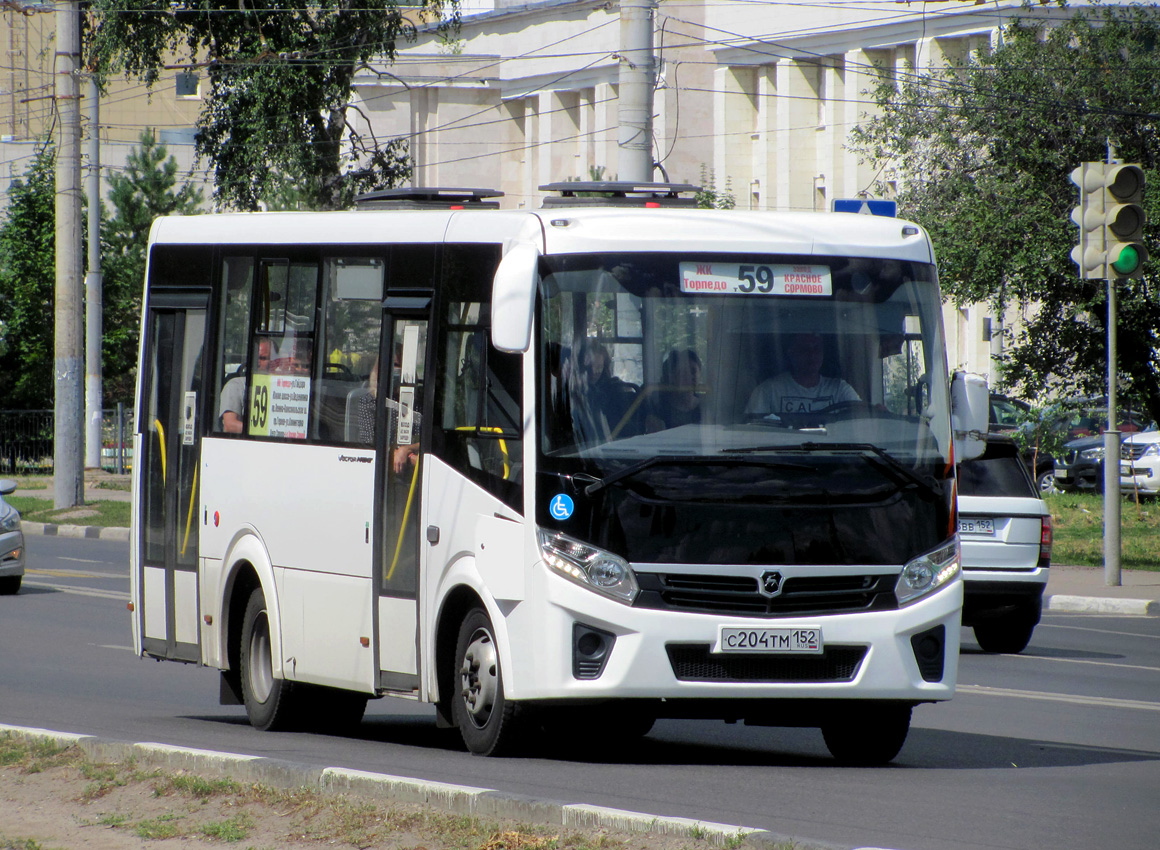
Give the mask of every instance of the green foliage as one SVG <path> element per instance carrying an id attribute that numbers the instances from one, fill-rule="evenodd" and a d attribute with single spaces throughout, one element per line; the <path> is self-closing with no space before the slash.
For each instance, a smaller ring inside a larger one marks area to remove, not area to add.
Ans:
<path id="1" fill-rule="evenodd" d="M 210 91 L 198 121 L 197 152 L 213 163 L 216 201 L 225 206 L 255 210 L 268 196 L 277 195 L 282 180 L 295 184 L 315 209 L 347 208 L 359 192 L 397 185 L 410 174 L 405 145 L 402 139 L 378 140 L 354 114 L 360 112 L 351 99 L 355 72 L 376 73 L 375 63 L 394 58 L 397 40 L 413 36 L 414 28 L 393 0 L 312 0 L 308 2 L 265 0 L 240 5 L 232 0 L 94 0 L 95 21 L 87 54 L 97 58 L 101 75 L 120 73 L 153 84 L 174 58 L 206 69 Z M 425 0 L 422 10 L 439 17 L 446 8 L 452 12 L 442 28 L 452 28 L 459 22 L 455 0 Z"/>
<path id="2" fill-rule="evenodd" d="M 0 353 L 0 397 L 3 407 L 11 409 L 47 409 L 53 406 L 55 249 L 54 176 L 55 150 L 47 145 L 35 157 L 23 177 L 12 180 L 8 193 L 7 215 L 0 229 L 0 321 L 5 327 L 5 350 Z"/>
<path id="3" fill-rule="evenodd" d="M 851 146 L 876 166 L 902 165 L 906 181 L 898 199 L 901 213 L 926 227 L 935 241 L 944 291 L 959 304 L 987 302 L 998 311 L 1010 305 L 1037 306 L 1008 346 L 999 383 L 1033 398 L 1046 389 L 1062 395 L 1097 395 L 1105 392 L 1106 294 L 1102 281 L 1081 281 L 1069 255 L 1078 233 L 1068 216 L 1079 195 L 1068 174 L 1081 161 L 1104 160 L 1108 138 L 1116 143 L 1121 160 L 1141 163 L 1149 176 L 1147 243 L 1160 246 L 1160 141 L 1155 117 L 1160 111 L 1160 88 L 1156 84 L 1156 45 L 1160 43 L 1160 10 L 1150 5 L 1083 10 L 1045 32 L 1039 21 L 1018 19 L 1004 30 L 1002 44 L 946 69 L 895 78 L 885 73 L 875 94 L 880 113 L 852 133 Z M 1130 281 L 1119 288 L 1119 342 L 1124 391 L 1148 400 L 1151 415 L 1160 417 L 1160 304 L 1154 295 L 1158 265 L 1152 261 L 1142 281 Z"/>
<path id="4" fill-rule="evenodd" d="M 1020 412 L 1017 428 L 1013 434 L 1013 438 L 1022 450 L 1033 457 L 1033 462 L 1037 465 L 1039 456 L 1058 457 L 1063 455 L 1063 446 L 1071 438 L 1068 428 L 1068 423 L 1072 410 L 1064 403 L 1054 403 Z"/>
<path id="5" fill-rule="evenodd" d="M 701 188 L 695 195 L 697 207 L 704 209 L 733 209 L 737 204 L 731 188 L 731 180 L 727 178 L 724 189 L 720 190 L 716 188 L 715 172 L 702 164 L 700 170 L 700 178 Z"/>
<path id="6" fill-rule="evenodd" d="M 177 162 L 155 138 L 151 131 L 147 130 L 140 135 L 138 146 L 129 154 L 123 173 L 109 172 L 111 214 L 103 226 L 102 264 L 103 310 L 103 391 L 107 403 L 133 400 L 139 330 L 141 299 L 144 281 L 147 240 L 153 220 L 160 215 L 195 214 L 204 201 L 201 190 L 188 183 L 177 189 Z"/>

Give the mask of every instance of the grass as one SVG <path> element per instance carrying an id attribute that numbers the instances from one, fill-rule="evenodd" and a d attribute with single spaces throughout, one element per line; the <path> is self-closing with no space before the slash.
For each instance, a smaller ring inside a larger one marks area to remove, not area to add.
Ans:
<path id="1" fill-rule="evenodd" d="M 1103 496 L 1096 494 L 1056 494 L 1045 497 L 1052 515 L 1054 525 L 1052 563 L 1086 566 L 1101 566 L 1103 562 Z M 1141 502 L 1125 499 L 1121 501 L 1121 564 L 1124 568 L 1160 571 L 1160 502 Z"/>
<path id="2" fill-rule="evenodd" d="M 55 509 L 53 499 L 28 496 L 6 496 L 5 500 L 20 512 L 24 521 L 63 525 L 79 525 L 105 527 L 128 527 L 131 515 L 131 503 L 105 500 L 93 500 L 88 502 L 81 508 L 73 508 Z M 76 515 L 79 510 L 86 511 L 84 515 Z"/>

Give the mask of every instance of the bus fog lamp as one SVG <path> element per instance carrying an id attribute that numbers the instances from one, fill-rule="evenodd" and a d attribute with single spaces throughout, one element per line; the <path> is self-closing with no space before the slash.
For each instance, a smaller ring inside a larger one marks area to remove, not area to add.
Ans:
<path id="1" fill-rule="evenodd" d="M 596 592 L 627 604 L 631 604 L 639 591 L 635 576 L 627 563 L 616 555 L 558 533 L 539 530 L 538 535 L 544 563 L 552 570 L 574 582 Z"/>

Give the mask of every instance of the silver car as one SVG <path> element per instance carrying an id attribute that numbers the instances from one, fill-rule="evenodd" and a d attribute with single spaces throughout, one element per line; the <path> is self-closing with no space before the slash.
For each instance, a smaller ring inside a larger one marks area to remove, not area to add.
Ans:
<path id="1" fill-rule="evenodd" d="M 20 588 L 25 570 L 25 547 L 19 512 L 4 501 L 3 496 L 11 494 L 17 489 L 17 482 L 10 479 L 0 479 L 0 595 L 16 594 Z"/>
<path id="2" fill-rule="evenodd" d="M 965 590 L 963 625 L 972 627 L 978 644 L 986 652 L 1019 653 L 1026 647 L 1040 618 L 1043 592 L 1047 583 L 1052 543 L 1052 520 L 1046 503 L 1041 499 L 1013 440 L 991 434 L 984 455 L 960 465 L 958 475 L 959 529 Z"/>

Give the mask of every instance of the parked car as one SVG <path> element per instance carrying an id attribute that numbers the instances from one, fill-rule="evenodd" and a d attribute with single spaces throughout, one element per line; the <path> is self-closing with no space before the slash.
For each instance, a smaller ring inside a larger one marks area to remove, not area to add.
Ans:
<path id="1" fill-rule="evenodd" d="M 20 513 L 4 500 L 2 496 L 9 495 L 17 489 L 17 482 L 10 479 L 0 479 L 0 595 L 14 594 L 19 591 L 24 573 L 25 548 Z"/>
<path id="2" fill-rule="evenodd" d="M 1064 445 L 1062 455 L 1054 460 L 1054 488 L 1064 492 L 1089 492 L 1102 493 L 1104 489 L 1104 462 L 1105 450 L 1104 439 L 1102 435 L 1083 437 L 1070 441 Z"/>
<path id="3" fill-rule="evenodd" d="M 1152 430 L 1130 435 L 1122 442 L 1121 449 L 1120 490 L 1125 495 L 1154 497 L 1160 494 L 1160 431 Z"/>
<path id="4" fill-rule="evenodd" d="M 963 625 L 972 628 L 979 646 L 986 652 L 1019 653 L 1027 646 L 1040 619 L 1043 592 L 1047 582 L 1052 542 L 1052 522 L 1050 512 L 1039 494 L 1012 438 L 993 434 L 988 437 L 986 450 L 979 458 L 960 464 L 958 474 L 959 530 L 965 591 Z"/>

